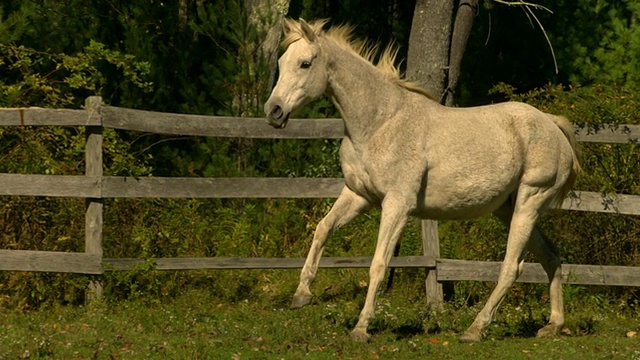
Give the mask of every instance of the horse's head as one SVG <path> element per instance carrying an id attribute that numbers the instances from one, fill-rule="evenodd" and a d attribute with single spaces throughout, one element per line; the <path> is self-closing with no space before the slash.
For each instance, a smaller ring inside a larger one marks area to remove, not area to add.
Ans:
<path id="1" fill-rule="evenodd" d="M 284 128 L 288 121 L 290 114 L 297 109 L 322 95 L 326 88 L 328 80 L 326 55 L 321 52 L 319 36 L 323 22 L 315 26 L 315 30 L 303 20 L 295 21 L 286 19 L 285 24 L 285 44 L 286 50 L 279 60 L 279 77 L 277 83 L 264 107 L 268 123 L 276 128 Z"/>

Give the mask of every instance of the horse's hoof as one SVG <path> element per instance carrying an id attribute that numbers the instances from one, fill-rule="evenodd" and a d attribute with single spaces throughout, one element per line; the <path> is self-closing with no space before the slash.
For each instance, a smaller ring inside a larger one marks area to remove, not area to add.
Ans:
<path id="1" fill-rule="evenodd" d="M 311 302 L 312 296 L 313 295 L 294 295 L 290 307 L 290 309 L 298 309 L 303 307 L 303 306 L 307 305 Z"/>
<path id="2" fill-rule="evenodd" d="M 558 335 L 558 334 L 562 327 L 554 324 L 548 324 L 542 328 L 538 331 L 536 336 L 540 338 L 547 337 L 552 337 Z"/>
<path id="3" fill-rule="evenodd" d="M 473 332 L 468 330 L 460 336 L 459 341 L 465 343 L 474 343 L 481 342 L 482 338 L 479 332 Z"/>
<path id="4" fill-rule="evenodd" d="M 354 329 L 351 333 L 351 338 L 353 341 L 365 343 L 369 342 L 370 339 L 370 335 L 366 333 L 367 332 L 359 329 Z"/>

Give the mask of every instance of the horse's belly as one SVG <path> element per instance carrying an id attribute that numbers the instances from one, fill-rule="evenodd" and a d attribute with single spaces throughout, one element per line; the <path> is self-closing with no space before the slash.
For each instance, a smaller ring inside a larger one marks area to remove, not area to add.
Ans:
<path id="1" fill-rule="evenodd" d="M 419 217 L 437 220 L 458 219 L 464 219 L 478 217 L 495 211 L 504 203 L 517 186 L 517 178 L 492 178 L 481 180 L 470 178 L 462 180 L 428 184 L 424 196 L 419 200 L 415 215 Z"/>
<path id="2" fill-rule="evenodd" d="M 494 212 L 507 200 L 508 194 L 491 198 L 475 199 L 458 199 L 426 198 L 425 203 L 418 207 L 414 214 L 417 217 L 436 220 L 454 220 L 474 218 L 479 217 Z"/>

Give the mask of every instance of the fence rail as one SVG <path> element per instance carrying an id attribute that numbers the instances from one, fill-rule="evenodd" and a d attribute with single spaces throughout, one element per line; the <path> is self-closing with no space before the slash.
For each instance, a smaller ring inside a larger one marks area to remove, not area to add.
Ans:
<path id="1" fill-rule="evenodd" d="M 275 129 L 265 125 L 264 118 L 243 118 L 165 113 L 106 106 L 102 106 L 97 110 L 45 109 L 41 108 L 10 108 L 0 109 L 0 126 L 101 126 L 107 128 L 164 134 L 196 136 L 281 139 L 341 139 L 344 135 L 344 126 L 341 119 L 290 119 L 286 129 Z M 633 144 L 640 142 L 640 125 L 615 124 L 603 125 L 595 125 L 577 124 L 575 128 L 576 139 L 581 142 Z"/>
<path id="2" fill-rule="evenodd" d="M 305 258 L 243 258 L 233 257 L 219 258 L 161 258 L 153 260 L 157 270 L 185 270 L 208 269 L 291 269 L 302 268 Z M 369 268 L 373 257 L 322 257 L 320 263 L 320 268 Z M 436 258 L 428 256 L 403 256 L 391 258 L 390 267 L 399 268 L 436 268 Z M 104 259 L 106 269 L 113 270 L 131 270 L 144 263 L 142 259 Z"/>
<path id="3" fill-rule="evenodd" d="M 250 177 L 220 178 L 149 177 L 86 176 L 0 174 L 0 195 L 18 195 L 64 197 L 115 198 L 285 198 L 337 198 L 345 184 L 343 178 L 254 178 Z M 561 208 L 567 210 L 612 213 L 631 215 L 640 215 L 640 195 L 610 194 L 582 191 L 576 191 L 564 200 Z"/>
<path id="4" fill-rule="evenodd" d="M 85 127 L 87 136 L 85 175 L 0 174 L 0 195 L 23 196 L 78 197 L 87 199 L 85 253 L 50 252 L 19 250 L 0 250 L 0 270 L 68 272 L 91 274 L 100 274 L 106 271 L 121 271 L 133 269 L 146 262 L 140 259 L 107 259 L 102 257 L 102 199 L 113 198 L 336 198 L 345 184 L 341 178 L 226 178 L 128 177 L 102 176 L 102 129 L 107 128 L 175 135 L 278 139 L 341 139 L 345 133 L 341 119 L 292 119 L 285 130 L 271 129 L 262 118 L 237 118 L 163 113 L 103 106 L 99 97 L 92 97 L 87 100 L 84 110 L 28 108 L 20 109 L 0 109 L 0 126 L 64 126 Z M 438 281 L 474 280 L 481 281 L 496 281 L 501 263 L 442 259 L 425 255 L 392 258 L 390 267 L 417 267 L 435 269 Z M 304 258 L 163 258 L 154 260 L 156 270 L 218 269 L 288 269 L 302 267 Z M 567 284 L 640 286 L 640 267 L 574 265 L 563 265 L 563 275 Z M 584 191 L 577 191 L 564 201 L 562 208 L 568 210 L 640 215 L 640 195 L 606 194 Z M 608 125 L 595 127 L 578 125 L 575 129 L 578 142 L 637 144 L 640 138 L 640 125 Z M 371 257 L 350 257 L 346 258 L 323 258 L 319 267 L 332 268 L 365 268 L 370 266 Z M 547 277 L 540 265 L 527 263 L 519 282 L 548 282 Z"/>

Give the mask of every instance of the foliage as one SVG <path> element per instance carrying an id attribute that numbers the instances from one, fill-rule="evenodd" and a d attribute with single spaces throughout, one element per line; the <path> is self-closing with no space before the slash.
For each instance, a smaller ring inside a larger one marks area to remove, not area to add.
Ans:
<path id="1" fill-rule="evenodd" d="M 147 82 L 142 79 L 149 71 L 149 63 L 135 61 L 134 57 L 130 55 L 124 55 L 108 49 L 102 44 L 92 41 L 79 54 L 72 56 L 38 51 L 24 46 L 6 45 L 0 45 L 0 70 L 13 79 L 11 84 L 4 83 L 0 84 L 0 104 L 7 107 L 17 107 L 33 104 L 45 104 L 49 106 L 58 108 L 76 104 L 78 99 L 82 99 L 90 94 L 99 94 L 105 85 L 106 79 L 100 68 L 109 65 L 116 67 L 127 81 L 146 91 L 151 91 L 151 83 Z"/>
<path id="2" fill-rule="evenodd" d="M 108 78 L 103 73 L 104 64 L 115 66 L 122 72 L 122 81 L 128 81 L 144 89 L 151 85 L 142 79 L 148 70 L 146 64 L 137 61 L 130 56 L 106 49 L 103 45 L 93 42 L 80 54 L 72 56 L 39 51 L 20 45 L 0 45 L 0 69 L 7 75 L 0 84 L 0 106 L 22 106 L 27 105 L 54 106 L 77 105 L 85 94 L 99 93 Z M 84 235 L 84 202 L 80 199 L 48 199 L 40 197 L 5 197 L 0 212 L 0 225 L 2 232 L 0 243 L 4 249 L 25 249 L 57 251 L 82 251 Z M 51 127 L 43 128 L 28 127 L 24 128 L 9 127 L 0 129 L 1 143 L 0 171 L 4 173 L 75 175 L 84 174 L 84 131 L 76 128 Z M 18 306 L 28 308 L 42 303 L 59 301 L 76 303 L 83 299 L 83 290 L 87 282 L 85 278 L 78 276 L 43 274 L 5 274 L 0 291 L 4 294 L 13 293 Z M 151 172 L 144 159 L 131 152 L 131 143 L 122 141 L 120 133 L 107 129 L 104 134 L 105 173 L 115 175 L 144 175 Z"/>
<path id="3" fill-rule="evenodd" d="M 562 10 L 558 17 L 560 21 L 558 25 L 565 30 L 554 35 L 553 38 L 559 51 L 559 59 L 565 63 L 569 81 L 575 84 L 617 84 L 636 89 L 640 86 L 637 61 L 640 49 L 640 26 L 637 22 L 637 18 L 640 13 L 640 2 L 634 0 L 625 2 L 602 0 L 590 0 L 577 3 L 573 1 L 561 1 L 558 5 Z M 576 25 L 576 21 L 580 21 L 581 26 L 577 27 L 568 24 Z"/>
<path id="4" fill-rule="evenodd" d="M 25 45 L 15 45 L 10 42 L 0 44 L 0 71 L 3 75 L 0 85 L 0 107 L 30 106 L 63 107 L 70 106 L 79 107 L 87 95 L 101 94 L 108 82 L 112 85 L 129 83 L 143 91 L 148 91 L 152 85 L 145 78 L 149 71 L 149 64 L 90 40 L 88 45 L 75 55 L 38 49 Z M 37 250 L 82 252 L 84 248 L 84 201 L 80 199 L 51 199 L 39 197 L 14 197 L 4 197 L 0 210 L 1 248 Z M 9 173 L 67 175 L 84 174 L 84 149 L 85 137 L 83 129 L 56 127 L 8 127 L 0 129 L 0 172 Z M 28 273 L 2 273 L 0 277 L 0 292 L 4 297 L 6 305 L 26 309 L 52 303 L 82 303 L 89 278 L 80 275 Z M 146 163 L 148 156 L 137 156 L 131 151 L 132 143 L 123 141 L 122 134 L 112 130 L 105 130 L 104 135 L 105 173 L 111 175 L 147 175 L 152 170 Z M 17 13 L 11 14 L 6 22 L 0 23 L 0 37 L 14 41 L 29 33 L 32 18 L 37 16 L 36 6 L 26 1 Z M 110 77 L 114 73 L 120 76 L 116 79 Z"/>

